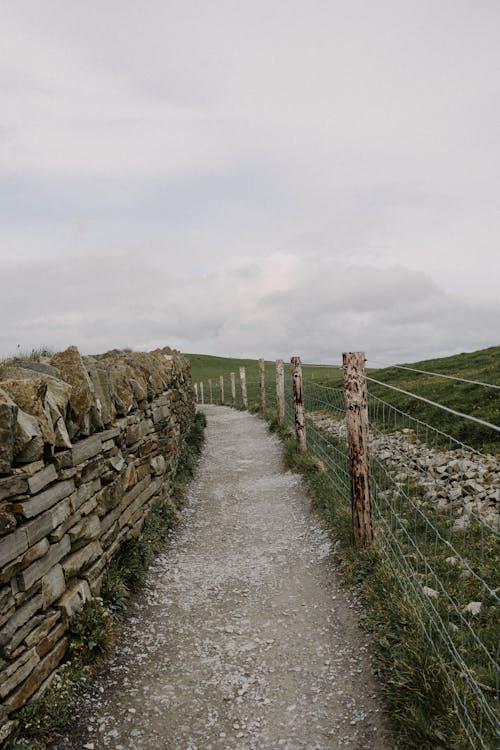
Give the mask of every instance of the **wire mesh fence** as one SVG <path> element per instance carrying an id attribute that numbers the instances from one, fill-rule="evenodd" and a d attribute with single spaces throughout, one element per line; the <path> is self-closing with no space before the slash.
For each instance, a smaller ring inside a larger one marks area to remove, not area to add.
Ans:
<path id="1" fill-rule="evenodd" d="M 377 544 L 435 653 L 443 663 L 454 698 L 456 714 L 472 747 L 491 748 L 490 740 L 499 732 L 497 709 L 499 694 L 498 637 L 499 633 L 498 546 L 499 527 L 498 494 L 500 463 L 495 458 L 471 449 L 433 427 L 403 413 L 378 398 L 369 395 L 372 501 Z M 325 462 L 327 469 L 336 479 L 336 501 L 348 507 L 350 502 L 349 466 L 342 391 L 305 381 L 309 448 Z"/>
<path id="2" fill-rule="evenodd" d="M 368 400 L 372 506 L 376 545 L 414 614 L 415 620 L 445 672 L 453 698 L 454 710 L 471 748 L 491 749 L 500 738 L 500 725 L 497 712 L 500 695 L 499 644 L 500 590 L 498 586 L 498 570 L 500 461 L 497 456 L 471 447 L 424 421 L 408 414 L 369 392 Z M 304 383 L 308 451 L 323 465 L 325 478 L 332 485 L 330 518 L 349 515 L 351 502 L 350 468 L 345 419 L 345 398 L 343 389 L 322 385 L 306 377 Z M 257 366 L 246 372 L 249 410 L 259 411 L 260 393 Z M 272 418 L 276 411 L 276 383 L 268 367 L 265 389 L 266 415 Z M 291 427 L 295 423 L 290 374 L 285 374 L 285 423 Z M 241 382 L 237 372 L 235 408 L 243 408 Z"/>

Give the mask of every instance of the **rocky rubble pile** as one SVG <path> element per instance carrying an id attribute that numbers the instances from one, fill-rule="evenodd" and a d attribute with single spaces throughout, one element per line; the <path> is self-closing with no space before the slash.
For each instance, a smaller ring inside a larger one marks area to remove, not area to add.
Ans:
<path id="1" fill-rule="evenodd" d="M 123 540 L 137 536 L 151 507 L 167 500 L 184 441 L 192 421 L 194 406 L 189 363 L 178 353 L 165 348 L 148 354 L 116 351 L 94 357 L 81 357 L 76 347 L 54 355 L 47 363 L 18 362 L 0 366 L 0 744 L 14 727 L 10 715 L 43 690 L 67 650 L 67 621 L 93 595 L 97 595 L 108 563 Z"/>
<path id="2" fill-rule="evenodd" d="M 491 455 L 484 455 L 460 448 L 446 451 L 431 447 L 418 440 L 413 429 L 406 428 L 392 433 L 370 433 L 370 453 L 387 466 L 397 488 L 404 487 L 409 483 L 422 488 L 422 495 L 413 499 L 420 504 L 427 503 L 439 512 L 454 514 L 453 531 L 465 530 L 473 515 L 497 530 L 500 524 L 499 512 L 500 460 Z M 315 426 L 342 439 L 346 439 L 345 421 L 314 413 L 312 417 Z"/>

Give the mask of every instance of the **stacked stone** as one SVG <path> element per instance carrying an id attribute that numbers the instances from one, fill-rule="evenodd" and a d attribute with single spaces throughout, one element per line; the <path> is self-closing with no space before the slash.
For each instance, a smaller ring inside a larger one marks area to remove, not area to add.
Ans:
<path id="1" fill-rule="evenodd" d="M 13 728 L 12 713 L 43 692 L 67 650 L 67 621 L 94 595 L 98 595 L 106 567 L 124 539 L 137 537 L 151 508 L 168 500 L 174 475 L 194 413 L 193 392 L 188 360 L 169 348 L 147 354 L 114 351 L 102 356 L 82 358 L 75 347 L 54 355 L 49 363 L 15 363 L 0 369 L 0 743 Z"/>
<path id="2" fill-rule="evenodd" d="M 431 447 L 418 439 L 416 432 L 408 427 L 394 432 L 370 434 L 370 452 L 390 468 L 396 490 L 410 482 L 425 489 L 422 498 L 414 497 L 414 502 L 420 505 L 427 504 L 443 513 L 454 512 L 453 531 L 461 531 L 467 528 L 471 518 L 475 517 L 497 531 L 500 526 L 499 507 L 500 481 L 500 459 L 494 456 L 481 454 L 465 448 L 446 450 Z M 319 414 L 311 414 L 314 424 L 321 429 L 341 439 L 346 439 L 346 429 L 345 420 L 339 420 Z M 386 494 L 391 495 L 392 491 L 388 490 Z"/>

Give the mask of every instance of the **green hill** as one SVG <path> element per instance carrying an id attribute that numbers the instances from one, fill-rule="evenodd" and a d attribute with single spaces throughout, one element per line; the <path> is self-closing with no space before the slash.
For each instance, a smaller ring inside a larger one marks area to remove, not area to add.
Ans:
<path id="1" fill-rule="evenodd" d="M 366 374 L 383 382 L 421 396 L 458 411 L 500 426 L 500 391 L 473 384 L 460 382 L 400 369 L 394 366 L 377 369 L 368 369 Z M 405 395 L 369 382 L 369 393 L 374 396 L 473 447 L 500 454 L 500 434 L 488 428 L 460 418 Z M 409 367 L 445 375 L 450 375 L 500 386 L 500 345 L 473 352 L 404 364 Z M 250 382 L 257 380 L 258 364 L 256 359 L 240 359 L 194 354 L 186 354 L 191 362 L 194 381 L 206 381 L 222 374 L 227 375 L 232 371 L 238 372 L 239 366 L 244 365 L 247 369 L 247 377 Z M 306 365 L 304 369 L 305 387 L 306 394 L 308 381 L 335 388 L 342 387 L 342 369 Z M 274 362 L 266 362 L 266 373 L 269 379 L 274 377 Z"/>

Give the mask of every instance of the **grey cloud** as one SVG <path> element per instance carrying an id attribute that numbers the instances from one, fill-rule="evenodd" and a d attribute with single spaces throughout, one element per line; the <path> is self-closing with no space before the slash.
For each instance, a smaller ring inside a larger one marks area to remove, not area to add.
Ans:
<path id="1" fill-rule="evenodd" d="M 379 359 L 399 360 L 487 345 L 495 340 L 500 312 L 500 303 L 481 304 L 449 296 L 427 275 L 399 266 L 385 271 L 371 267 L 341 266 L 334 260 L 319 260 L 311 267 L 308 256 L 275 254 L 250 265 L 260 273 L 248 273 L 248 262 L 242 261 L 205 276 L 178 277 L 165 261 L 132 255 L 117 257 L 77 257 L 70 263 L 2 264 L 2 278 L 8 282 L 0 304 L 2 327 L 0 346 L 4 353 L 12 352 L 18 343 L 26 349 L 44 344 L 62 347 L 75 342 L 86 352 L 98 352 L 117 345 L 145 348 L 168 344 L 194 351 L 274 357 L 288 354 L 291 347 L 309 361 L 333 361 L 342 350 L 363 349 Z M 272 293 L 269 289 L 277 284 L 277 269 L 282 288 Z"/>
<path id="2" fill-rule="evenodd" d="M 0 49 L 0 268 L 2 283 L 0 346 L 3 352 L 44 342 L 59 346 L 76 343 L 88 352 L 120 345 L 147 347 L 166 342 L 202 352 L 275 355 L 293 346 L 309 358 L 325 359 L 344 348 L 361 347 L 400 359 L 498 342 L 498 160 L 498 2 L 429 1 L 320 2 L 260 0 L 251 3 L 149 0 L 146 8 L 130 0 L 79 3 L 27 0 L 2 7 L 3 42 Z"/>

